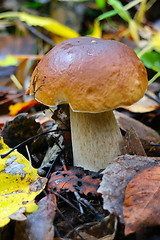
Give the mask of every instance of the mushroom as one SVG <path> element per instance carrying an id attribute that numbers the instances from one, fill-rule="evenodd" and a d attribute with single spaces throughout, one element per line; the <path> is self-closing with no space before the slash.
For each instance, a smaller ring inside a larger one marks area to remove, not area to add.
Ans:
<path id="1" fill-rule="evenodd" d="M 34 94 L 36 99 L 42 103 L 49 106 L 54 106 L 65 103 L 69 103 L 70 109 L 71 134 L 72 138 L 73 157 L 75 166 L 80 166 L 86 169 L 97 171 L 104 168 L 114 160 L 114 158 L 121 154 L 122 135 L 118 126 L 112 110 L 118 107 L 129 106 L 143 97 L 148 84 L 146 69 L 133 50 L 124 44 L 113 40 L 104 40 L 91 37 L 79 37 L 67 40 L 59 44 L 47 53 L 38 64 L 33 73 L 30 84 L 30 94 Z"/>

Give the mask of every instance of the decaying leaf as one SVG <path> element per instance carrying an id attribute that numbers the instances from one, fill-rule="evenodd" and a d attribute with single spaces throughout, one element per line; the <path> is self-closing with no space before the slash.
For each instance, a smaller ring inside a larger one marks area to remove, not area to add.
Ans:
<path id="1" fill-rule="evenodd" d="M 26 140 L 27 140 L 31 137 L 36 136 L 38 132 L 39 133 L 43 131 L 42 130 L 40 123 L 36 122 L 36 120 L 38 116 L 37 115 L 33 115 L 29 117 L 28 118 L 27 113 L 22 113 L 18 115 L 11 121 L 5 122 L 3 129 L 1 133 L 5 143 L 10 147 L 12 148 Z M 32 154 L 36 152 L 44 151 L 48 146 L 45 136 L 41 136 L 36 139 L 27 142 L 27 144 Z M 26 150 L 23 145 L 18 148 L 18 151 L 24 155 L 26 155 Z"/>
<path id="2" fill-rule="evenodd" d="M 64 141 L 63 137 L 60 132 L 56 132 L 59 128 L 59 127 L 56 123 L 52 128 L 52 130 L 56 130 L 50 135 L 52 136 L 56 139 L 56 143 L 53 144 L 53 146 L 49 147 L 44 157 L 41 165 L 38 170 L 38 174 L 41 176 L 45 176 L 47 174 L 45 169 L 49 168 L 53 165 L 52 164 L 57 158 L 64 146 Z"/>
<path id="3" fill-rule="evenodd" d="M 144 113 L 153 111 L 157 109 L 158 107 L 159 109 L 159 104 L 146 96 L 145 96 L 142 98 L 137 102 L 131 105 L 132 106 L 124 107 L 124 108 L 132 112 L 140 113 Z M 150 94 L 152 97 L 156 98 L 156 95 L 150 91 L 147 91 L 149 95 Z"/>
<path id="4" fill-rule="evenodd" d="M 48 184 L 48 190 L 52 192 L 52 191 L 56 191 L 60 192 L 64 190 L 68 192 L 69 191 L 73 192 L 76 191 L 82 194 L 88 195 L 87 194 L 89 193 L 97 195 L 97 190 L 101 181 L 101 175 L 100 175 L 97 173 L 86 170 L 84 170 L 81 168 L 74 168 L 73 170 L 63 171 L 57 171 L 52 174 Z"/>
<path id="5" fill-rule="evenodd" d="M 132 155 L 136 154 L 137 155 L 146 156 L 146 154 L 143 147 L 141 142 L 139 138 L 138 139 L 138 135 L 133 127 L 130 128 L 130 129 L 126 131 L 126 133 L 124 137 L 123 145 L 124 145 L 122 150 L 122 154 L 128 154 Z"/>
<path id="6" fill-rule="evenodd" d="M 115 162 L 111 164 L 104 170 L 103 175 L 102 181 L 98 190 L 99 193 L 101 193 L 104 201 L 103 208 L 111 213 L 113 213 L 119 216 L 121 221 L 122 222 L 123 222 L 123 218 L 122 209 L 125 196 L 125 191 L 128 184 L 135 175 L 139 173 L 145 169 L 150 167 L 153 166 L 159 166 L 160 164 L 160 158 L 131 155 L 122 155 L 115 159 Z"/>
<path id="7" fill-rule="evenodd" d="M 85 225 L 85 224 L 79 227 L 78 230 L 79 234 L 86 240 L 112 240 L 116 237 L 115 236 L 117 229 L 118 220 L 116 216 L 112 215 L 108 215 L 108 216 L 104 218 L 101 222 L 95 223 L 91 223 L 91 225 L 89 228 L 89 223 Z M 80 237 L 75 235 L 74 240 L 80 240 Z M 88 228 L 87 226 L 88 224 Z"/>
<path id="8" fill-rule="evenodd" d="M 140 140 L 141 140 L 144 147 L 145 149 L 145 144 L 144 142 L 150 143 L 151 141 L 156 143 L 157 142 L 160 140 L 160 135 L 154 130 L 146 125 L 135 119 L 128 116 L 127 115 L 117 111 L 114 111 L 114 114 L 118 123 L 119 126 L 122 130 L 127 131 L 131 129 L 131 127 L 134 128 Z"/>
<path id="9" fill-rule="evenodd" d="M 43 239 L 49 240 L 53 240 L 54 238 L 54 231 L 53 222 L 56 210 L 56 199 L 55 195 L 51 194 L 49 194 L 49 195 L 41 199 L 38 203 L 38 209 L 34 212 L 28 215 L 27 217 L 27 221 L 23 223 L 25 224 L 24 229 L 27 234 L 28 238 L 32 240 L 45 240 Z"/>
<path id="10" fill-rule="evenodd" d="M 0 159 L 0 227 L 6 225 L 10 220 L 10 215 L 13 220 L 13 214 L 13 213 L 17 212 L 21 208 L 26 210 L 27 212 L 31 212 L 36 211 L 37 207 L 33 200 L 43 189 L 46 183 L 46 179 L 38 176 L 37 170 L 31 167 L 29 161 L 20 154 L 15 150 L 7 157 Z M 6 153 L 11 150 L 8 146 L 4 144 L 3 140 L 1 137 L 0 146 L 0 154 Z M 20 217 L 18 213 L 17 218 L 14 214 L 14 219 L 19 219 Z M 24 212 L 19 211 L 20 215 Z"/>
<path id="11" fill-rule="evenodd" d="M 136 232 L 136 231 L 141 229 L 142 230 L 146 227 L 157 226 L 155 225 L 160 225 L 160 220 L 159 216 L 160 210 L 160 206 L 159 202 L 160 196 L 160 166 L 154 166 L 156 167 L 151 167 L 147 169 L 146 169 L 134 177 L 129 183 L 126 189 L 126 193 L 125 198 L 123 209 L 123 213 L 125 225 L 125 234 L 127 235 Z"/>

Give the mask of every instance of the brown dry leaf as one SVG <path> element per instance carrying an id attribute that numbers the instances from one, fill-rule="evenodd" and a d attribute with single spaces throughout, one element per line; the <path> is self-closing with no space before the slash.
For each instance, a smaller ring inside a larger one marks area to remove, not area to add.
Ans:
<path id="1" fill-rule="evenodd" d="M 22 86 L 24 87 L 25 83 L 25 79 L 26 79 L 28 73 L 29 59 L 25 59 L 19 63 L 17 71 L 15 75 L 18 81 L 21 85 Z"/>
<path id="2" fill-rule="evenodd" d="M 24 215 L 26 210 L 25 207 L 21 207 L 19 210 L 14 213 L 10 215 L 10 219 L 19 221 L 23 221 L 27 219 L 25 215 Z"/>
<path id="3" fill-rule="evenodd" d="M 24 95 L 24 92 L 20 92 L 22 93 L 12 94 L 13 95 L 9 94 L 5 95 L 4 97 L 5 98 L 1 100 L 0 103 L 1 106 L 5 104 L 9 104 L 8 103 L 13 101 L 16 100 Z M 8 107 L 7 108 L 8 110 Z"/>
<path id="4" fill-rule="evenodd" d="M 63 171 L 57 171 L 53 173 L 52 174 L 48 184 L 48 191 L 56 191 L 61 192 L 62 190 L 74 192 L 76 191 L 80 193 L 82 193 L 86 195 L 89 193 L 97 195 L 97 190 L 101 181 L 101 177 L 100 174 L 86 170 L 84 170 L 81 168 L 74 168 L 73 170 Z"/>
<path id="5" fill-rule="evenodd" d="M 150 157 L 131 155 L 122 155 L 115 159 L 115 162 L 109 165 L 103 172 L 103 176 L 102 181 L 98 190 L 98 192 L 102 194 L 103 200 L 104 201 L 103 208 L 111 213 L 113 213 L 119 216 L 121 221 L 122 222 L 123 222 L 123 218 L 122 209 L 125 196 L 125 191 L 128 184 L 133 177 L 145 169 L 150 167 L 153 166 L 159 166 L 160 164 L 160 158 L 154 157 Z"/>
<path id="6" fill-rule="evenodd" d="M 28 54 L 23 55 L 21 54 L 22 55 L 14 54 L 16 55 L 13 54 L 14 57 L 18 59 L 18 60 L 23 62 L 25 60 L 31 60 L 40 61 L 42 59 L 43 55 L 28 55 L 30 54 L 26 55 Z"/>
<path id="7" fill-rule="evenodd" d="M 141 142 L 134 128 L 132 127 L 131 126 L 130 130 L 127 130 L 125 135 L 124 138 L 123 144 L 124 146 L 122 150 L 123 155 L 124 154 L 128 154 L 132 155 L 134 154 L 144 156 L 146 156 L 146 154 L 143 147 Z"/>
<path id="8" fill-rule="evenodd" d="M 85 224 L 81 226 L 77 229 L 80 235 L 86 240 L 113 240 L 115 237 L 117 229 L 118 221 L 117 217 L 114 215 L 111 214 L 106 217 L 100 222 L 95 223 L 91 223 L 91 227 L 89 227 L 90 223 Z M 80 238 L 77 234 L 74 238 L 74 240 L 80 240 Z"/>
<path id="9" fill-rule="evenodd" d="M 29 54 L 29 55 L 35 52 L 35 48 L 36 48 L 37 41 L 35 37 L 31 35 L 21 36 L 16 36 L 12 34 L 8 35 L 6 34 L 2 34 L 0 38 L 0 44 L 1 54 L 7 55 L 8 54 L 19 54 L 24 55 Z"/>
<path id="10" fill-rule="evenodd" d="M 0 133 L 2 129 L 2 128 L 4 125 L 6 121 L 11 121 L 15 118 L 11 116 L 9 116 L 5 114 L 5 115 L 0 116 Z"/>
<path id="11" fill-rule="evenodd" d="M 159 104 L 151 99 L 144 95 L 144 97 L 142 98 L 137 102 L 130 106 L 126 107 L 123 108 L 126 109 L 132 112 L 140 113 L 144 113 L 149 112 L 156 110 L 159 106 Z M 156 98 L 156 96 L 153 92 L 149 91 L 147 91 L 148 94 L 155 98 Z"/>
<path id="12" fill-rule="evenodd" d="M 149 142 L 151 141 L 156 142 L 160 140 L 160 136 L 156 131 L 149 127 L 137 120 L 128 116 L 127 115 L 117 111 L 114 111 L 114 114 L 118 123 L 119 127 L 125 131 L 130 130 L 130 129 L 132 126 L 135 130 L 137 134 L 140 139 L 141 140 Z"/>
<path id="13" fill-rule="evenodd" d="M 145 227 L 152 226 L 160 225 L 160 220 L 159 216 L 160 210 L 160 206 L 159 202 L 160 196 L 160 166 L 154 166 L 156 167 L 151 167 L 147 169 L 146 169 L 139 174 L 134 177 L 129 183 L 126 190 L 126 194 L 123 208 L 123 212 L 125 224 L 125 235 L 127 235 L 135 232 L 138 230 L 143 230 Z"/>
<path id="14" fill-rule="evenodd" d="M 131 128 L 134 128 L 138 136 L 141 141 L 142 144 L 145 151 L 148 152 L 151 148 L 150 142 L 152 142 L 156 143 L 160 141 L 160 136 L 156 131 L 149 127 L 139 121 L 132 118 L 128 116 L 127 115 L 117 111 L 114 111 L 115 116 L 119 126 L 121 129 L 127 132 L 128 130 L 129 132 Z M 155 148 L 151 150 L 157 153 L 157 150 L 159 153 L 159 148 Z M 157 155 L 158 157 L 158 154 Z"/>
<path id="15" fill-rule="evenodd" d="M 56 198 L 54 194 L 49 194 L 49 195 L 41 199 L 38 203 L 38 210 L 37 210 L 33 213 L 28 215 L 26 221 L 24 222 L 20 222 L 16 223 L 15 235 L 15 239 L 14 240 L 24 239 L 25 236 L 25 240 L 52 240 L 54 239 L 54 232 L 53 221 L 55 216 L 56 208 Z"/>

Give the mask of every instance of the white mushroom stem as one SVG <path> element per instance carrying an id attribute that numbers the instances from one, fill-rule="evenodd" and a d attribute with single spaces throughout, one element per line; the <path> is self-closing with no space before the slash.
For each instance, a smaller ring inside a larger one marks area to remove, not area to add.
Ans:
<path id="1" fill-rule="evenodd" d="M 101 169 L 106 168 L 109 164 L 113 162 L 114 158 L 121 154 L 121 150 L 122 136 L 114 115 L 112 110 L 110 111 L 99 113 L 86 113 L 74 112 L 70 109 L 71 132 L 72 138 L 72 146 L 73 152 L 74 166 L 80 166 L 87 170 L 97 171 Z"/>

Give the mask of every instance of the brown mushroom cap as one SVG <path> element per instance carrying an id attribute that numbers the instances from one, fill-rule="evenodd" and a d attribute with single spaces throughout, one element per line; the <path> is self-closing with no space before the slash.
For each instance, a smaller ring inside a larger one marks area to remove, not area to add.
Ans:
<path id="1" fill-rule="evenodd" d="M 36 99 L 46 105 L 53 106 L 64 102 L 69 103 L 73 111 L 84 112 L 101 112 L 119 107 L 130 105 L 142 98 L 146 90 L 148 83 L 146 69 L 133 50 L 127 46 L 119 42 L 111 40 L 105 40 L 89 37 L 79 37 L 67 40 L 59 44 L 46 54 L 39 63 L 33 73 L 30 85 L 30 93 L 35 95 Z"/>

